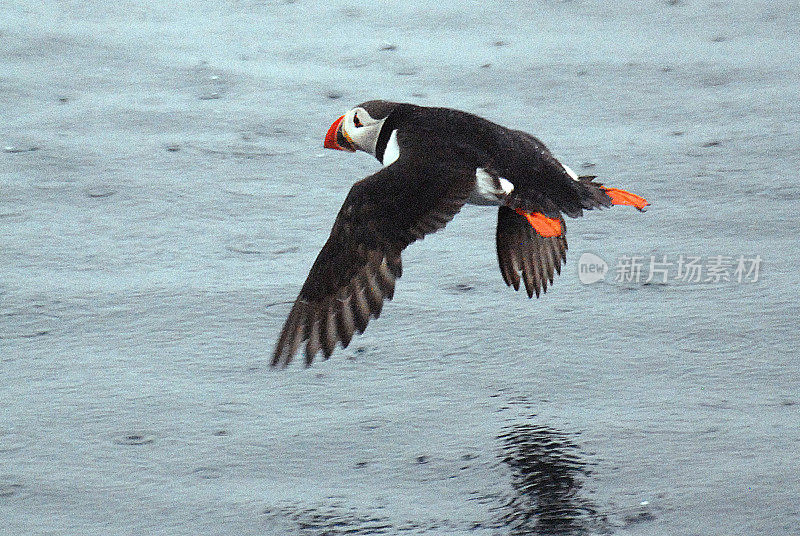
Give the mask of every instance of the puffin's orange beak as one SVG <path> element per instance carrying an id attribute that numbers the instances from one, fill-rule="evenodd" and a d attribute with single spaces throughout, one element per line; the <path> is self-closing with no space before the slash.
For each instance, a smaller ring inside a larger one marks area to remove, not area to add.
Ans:
<path id="1" fill-rule="evenodd" d="M 355 152 L 356 149 L 351 140 L 347 136 L 343 129 L 341 124 L 344 118 L 344 114 L 334 122 L 330 127 L 327 132 L 324 143 L 324 148 L 340 150 L 351 152 Z"/>

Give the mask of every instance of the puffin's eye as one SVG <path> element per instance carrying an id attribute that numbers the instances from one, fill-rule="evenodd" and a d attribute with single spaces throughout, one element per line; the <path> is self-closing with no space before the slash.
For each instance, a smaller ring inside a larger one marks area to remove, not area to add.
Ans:
<path id="1" fill-rule="evenodd" d="M 359 119 L 356 113 L 354 115 L 353 121 L 356 128 L 364 126 L 363 125 L 361 121 Z"/>

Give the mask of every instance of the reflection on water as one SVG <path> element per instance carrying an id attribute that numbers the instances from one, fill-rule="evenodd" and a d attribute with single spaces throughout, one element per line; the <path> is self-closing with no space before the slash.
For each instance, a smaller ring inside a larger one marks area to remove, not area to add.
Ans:
<path id="1" fill-rule="evenodd" d="M 610 532 L 610 525 L 593 503 L 582 495 L 583 483 L 590 473 L 580 450 L 567 433 L 545 426 L 525 422 L 506 427 L 498 439 L 502 441 L 503 452 L 501 459 L 512 471 L 512 484 L 515 493 L 503 506 L 502 522 L 511 528 L 511 534 L 569 535 Z"/>

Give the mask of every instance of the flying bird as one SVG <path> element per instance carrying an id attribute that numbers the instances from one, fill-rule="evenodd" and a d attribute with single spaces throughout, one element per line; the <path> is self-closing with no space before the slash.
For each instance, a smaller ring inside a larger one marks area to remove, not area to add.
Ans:
<path id="1" fill-rule="evenodd" d="M 270 364 L 285 367 L 305 342 L 305 364 L 310 365 L 320 350 L 327 360 L 338 343 L 347 348 L 355 331 L 362 334 L 371 318 L 379 317 L 385 299 L 392 299 L 396 281 L 402 274 L 401 253 L 408 245 L 444 227 L 466 203 L 499 207 L 496 231 L 496 248 L 501 274 L 506 284 L 518 290 L 522 281 L 529 297 L 545 292 L 566 259 L 566 227 L 563 215 L 576 218 L 586 210 L 614 205 L 631 205 L 642 212 L 649 203 L 635 194 L 601 185 L 593 176 L 580 176 L 558 161 L 540 140 L 525 132 L 507 128 L 475 115 L 452 109 L 374 100 L 356 106 L 335 121 L 328 130 L 323 147 L 352 152 L 363 151 L 374 156 L 384 167 L 353 185 L 335 220 L 330 236 L 316 259 L 282 329 Z"/>

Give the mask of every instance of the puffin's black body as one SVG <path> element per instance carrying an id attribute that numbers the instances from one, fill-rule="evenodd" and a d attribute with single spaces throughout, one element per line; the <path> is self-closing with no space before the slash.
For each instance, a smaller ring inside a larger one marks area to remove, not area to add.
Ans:
<path id="1" fill-rule="evenodd" d="M 389 165 L 353 185 L 336 219 L 331 234 L 312 267 L 282 331 L 271 364 L 288 365 L 301 343 L 306 342 L 306 364 L 310 364 L 320 349 L 329 358 L 338 341 L 347 347 L 355 331 L 363 332 L 370 318 L 379 316 L 385 298 L 391 299 L 396 279 L 402 275 L 401 252 L 409 244 L 445 226 L 467 201 L 474 199 L 477 183 L 476 172 L 497 181 L 498 222 L 496 231 L 497 253 L 504 282 L 518 290 L 521 274 L 529 296 L 545 291 L 566 258 L 566 227 L 562 216 L 579 217 L 585 209 L 628 203 L 643 209 L 647 201 L 619 190 L 608 189 L 588 177 L 577 177 L 560 164 L 540 140 L 522 131 L 509 129 L 469 113 L 445 108 L 432 108 L 382 101 L 368 101 L 353 110 L 372 121 L 378 138 L 368 150 L 381 162 L 390 150 L 400 154 Z M 340 124 L 344 116 L 331 126 L 325 147 L 349 150 L 359 148 Z M 556 225 L 555 233 L 543 232 L 531 215 Z M 349 118 L 351 133 L 358 133 L 361 120 Z M 624 201 L 614 191 L 636 199 L 633 203 Z M 510 193 L 499 188 L 502 180 L 511 189 Z"/>
<path id="2" fill-rule="evenodd" d="M 376 153 L 377 159 L 382 160 L 381 143 L 388 139 L 388 134 L 396 128 L 398 142 L 409 159 L 435 150 L 441 161 L 448 165 L 464 165 L 471 169 L 482 168 L 492 174 L 509 180 L 514 186 L 510 208 L 520 208 L 527 212 L 540 212 L 551 218 L 558 218 L 561 212 L 571 217 L 580 217 L 583 209 L 611 205 L 611 199 L 587 178 L 583 181 L 575 181 L 541 141 L 526 132 L 509 129 L 470 113 L 444 108 L 429 108 L 408 104 L 398 104 L 384 125 Z"/>

